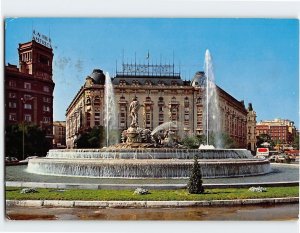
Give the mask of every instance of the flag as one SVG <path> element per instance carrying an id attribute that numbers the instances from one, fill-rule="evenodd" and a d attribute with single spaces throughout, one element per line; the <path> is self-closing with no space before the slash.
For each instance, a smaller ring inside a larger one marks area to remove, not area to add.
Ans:
<path id="1" fill-rule="evenodd" d="M 149 51 L 148 51 L 146 59 L 149 59 L 150 56 Z"/>

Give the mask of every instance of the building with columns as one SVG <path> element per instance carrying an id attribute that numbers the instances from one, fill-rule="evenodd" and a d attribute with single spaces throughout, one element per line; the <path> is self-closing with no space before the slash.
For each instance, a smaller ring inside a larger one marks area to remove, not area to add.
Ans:
<path id="1" fill-rule="evenodd" d="M 46 131 L 47 137 L 52 145 L 52 140 L 53 136 L 52 132 L 53 114 L 53 93 L 55 85 L 52 78 L 52 71 L 53 51 L 48 37 L 46 37 L 34 31 L 32 41 L 19 44 L 18 52 L 19 60 L 19 66 L 10 64 L 5 65 L 5 69 L 4 74 L 5 78 L 4 82 L 5 90 L 5 124 L 34 124 L 40 126 Z"/>
<path id="2" fill-rule="evenodd" d="M 205 89 L 203 85 L 205 77 L 204 72 L 197 72 L 191 82 L 182 80 L 179 72 L 175 72 L 174 65 L 152 65 L 122 64 L 122 72 L 117 71 L 115 76 L 111 80 L 114 88 L 118 117 L 118 128 L 121 132 L 129 127 L 131 120 L 129 116 L 129 105 L 135 96 L 142 106 L 138 113 L 138 126 L 152 130 L 163 123 L 171 121 L 176 122 L 176 126 L 172 128 L 177 134 L 180 139 L 187 135 L 200 135 L 204 133 L 203 124 L 203 102 Z M 66 134 L 67 148 L 74 148 L 76 140 L 81 133 L 95 126 L 104 125 L 105 95 L 105 76 L 102 70 L 96 68 L 88 77 L 87 75 L 85 82 L 73 99 L 66 111 Z M 218 86 L 217 91 L 219 98 L 222 131 L 226 133 L 234 140 L 236 147 L 243 148 L 247 148 L 247 119 L 248 112 L 244 105 L 244 101 L 239 101 Z"/>

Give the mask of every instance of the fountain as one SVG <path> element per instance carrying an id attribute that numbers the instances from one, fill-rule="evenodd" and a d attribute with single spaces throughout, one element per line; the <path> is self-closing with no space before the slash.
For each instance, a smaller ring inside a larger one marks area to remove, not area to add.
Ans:
<path id="1" fill-rule="evenodd" d="M 186 178 L 190 176 L 190 172 L 193 165 L 193 158 L 197 156 L 202 172 L 203 178 L 232 177 L 259 175 L 269 173 L 271 170 L 269 161 L 266 159 L 255 159 L 247 149 L 221 149 L 222 143 L 218 138 L 216 141 L 217 150 L 211 145 L 209 145 L 209 133 L 213 133 L 217 136 L 220 130 L 218 119 L 218 111 L 216 107 L 217 102 L 211 62 L 211 57 L 207 49 L 205 58 L 206 82 L 206 127 L 207 145 L 202 145 L 200 149 L 189 149 L 185 148 L 176 141 L 172 128 L 177 122 L 167 122 L 159 126 L 151 132 L 149 129 L 144 129 L 139 127 L 138 118 L 138 113 L 140 106 L 137 96 L 135 96 L 130 104 L 129 109 L 131 120 L 130 127 L 122 132 L 122 143 L 112 145 L 107 141 L 108 147 L 100 149 L 66 149 L 62 150 L 54 149 L 49 151 L 47 157 L 29 160 L 27 171 L 32 173 L 63 176 L 95 177 L 112 178 Z M 106 91 L 106 103 L 110 103 L 112 94 L 112 87 Z M 109 124 L 111 118 L 107 115 L 106 120 Z M 164 135 L 158 134 L 161 130 L 165 131 Z M 106 113 L 113 113 L 106 109 Z M 108 74 L 106 79 L 109 79 Z"/>
<path id="2" fill-rule="evenodd" d="M 117 113 L 116 108 L 114 91 L 111 79 L 108 72 L 106 73 L 105 84 L 105 96 L 104 107 L 105 105 L 104 114 L 104 120 L 105 136 L 105 140 L 106 140 L 105 144 L 107 147 L 111 145 L 115 144 L 118 142 L 118 138 L 114 133 L 118 131 L 117 122 Z"/>
<path id="3" fill-rule="evenodd" d="M 206 130 L 205 132 L 206 140 L 206 145 L 201 145 L 199 149 L 205 149 L 223 148 L 223 143 L 221 133 L 221 123 L 219 105 L 217 90 L 215 83 L 213 68 L 212 58 L 208 49 L 207 51 L 206 49 L 204 67 L 206 80 L 205 81 L 205 102 L 204 106 L 206 106 L 203 113 L 203 125 Z M 211 145 L 209 141 L 211 135 L 215 136 L 214 137 L 215 146 Z"/>

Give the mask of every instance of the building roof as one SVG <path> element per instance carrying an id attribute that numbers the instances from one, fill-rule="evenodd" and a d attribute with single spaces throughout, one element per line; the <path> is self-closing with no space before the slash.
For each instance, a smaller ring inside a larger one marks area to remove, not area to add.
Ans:
<path id="1" fill-rule="evenodd" d="M 95 84 L 99 84 L 104 85 L 105 83 L 105 76 L 102 70 L 100 69 L 94 69 L 90 76 L 93 80 L 93 81 Z"/>
<path id="2" fill-rule="evenodd" d="M 203 86 L 205 83 L 205 73 L 203 71 L 199 71 L 197 72 L 196 72 L 192 81 L 192 84 L 191 85 L 195 87 L 198 86 Z"/>

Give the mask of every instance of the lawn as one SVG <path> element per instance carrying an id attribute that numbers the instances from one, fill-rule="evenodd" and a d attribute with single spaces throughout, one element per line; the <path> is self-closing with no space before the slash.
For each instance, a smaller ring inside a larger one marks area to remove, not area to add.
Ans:
<path id="1" fill-rule="evenodd" d="M 202 194 L 189 194 L 185 189 L 173 190 L 148 190 L 152 194 L 142 195 L 133 195 L 134 190 L 90 190 L 68 189 L 65 190 L 40 188 L 36 189 L 38 193 L 21 194 L 20 192 L 23 188 L 13 187 L 6 187 L 6 200 L 75 200 L 108 201 L 176 201 L 183 201 L 218 200 L 227 199 L 225 200 L 238 199 L 272 198 L 287 197 L 299 197 L 299 186 L 295 186 L 291 187 L 268 187 L 266 192 L 252 192 L 247 189 L 249 188 L 234 188 L 212 189 L 208 189 Z"/>

